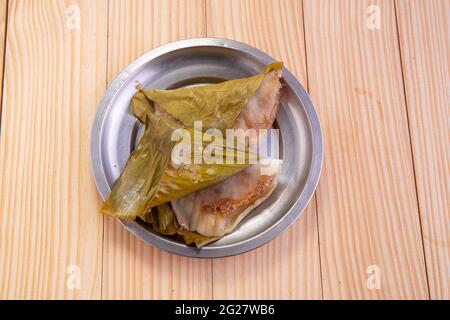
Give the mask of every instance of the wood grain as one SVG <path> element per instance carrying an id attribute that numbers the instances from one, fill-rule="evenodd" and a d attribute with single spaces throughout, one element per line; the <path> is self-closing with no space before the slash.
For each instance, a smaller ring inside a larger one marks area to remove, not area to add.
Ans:
<path id="1" fill-rule="evenodd" d="M 317 196 L 324 299 L 428 299 L 426 272 L 424 262 L 408 127 L 393 1 L 364 1 L 360 0 L 330 1 L 304 0 L 304 8 L 309 87 L 313 99 L 319 112 L 324 134 L 325 146 L 325 161 Z M 370 4 L 380 9 L 380 29 L 368 29 L 366 22 L 369 17 L 366 11 Z M 379 289 L 375 280 L 378 270 L 381 281 Z"/>
<path id="2" fill-rule="evenodd" d="M 2 96 L 3 86 L 4 66 L 4 58 L 6 39 L 7 14 L 7 10 L 8 2 L 7 0 L 1 0 L 0 3 L 0 119 L 1 121 L 2 105 Z M 0 129 L 1 131 L 1 126 Z"/>
<path id="3" fill-rule="evenodd" d="M 318 240 L 315 204 L 314 199 L 308 208 L 297 222 L 274 241 L 254 251 L 239 256 L 213 261 L 214 298 L 221 299 L 320 299 L 322 294 L 321 290 Z M 294 73 L 303 84 L 307 85 L 303 26 L 301 1 L 293 0 L 284 1 L 272 0 L 233 1 L 221 0 L 207 0 L 207 36 L 229 38 L 244 42 L 261 49 L 279 60 L 284 61 L 288 69 Z"/>
<path id="4" fill-rule="evenodd" d="M 0 299 L 280 299 L 357 299 L 450 299 L 450 113 L 450 2 L 446 0 L 161 0 L 55 0 L 51 1 L 19 0 L 0 0 L 0 112 Z M 297 222 L 274 241 L 254 251 L 239 256 L 211 261 L 184 258 L 169 254 L 145 244 L 133 236 L 114 220 L 99 214 L 100 199 L 91 174 L 89 150 L 91 126 L 99 100 L 107 85 L 128 64 L 142 54 L 162 44 L 179 39 L 204 36 L 232 38 L 250 44 L 285 62 L 287 66 L 310 91 L 320 116 L 325 140 L 325 162 L 317 196 Z M 367 29 L 368 5 L 380 8 L 381 29 Z M 377 267 L 380 272 L 380 289 L 367 284 Z M 72 19 L 80 9 L 80 29 Z"/>
<path id="5" fill-rule="evenodd" d="M 450 299 L 450 133 L 450 2 L 445 0 L 435 0 L 433 1 L 397 1 L 397 13 L 406 93 L 417 185 L 418 191 L 424 244 L 431 298 L 436 299 Z"/>
<path id="6" fill-rule="evenodd" d="M 0 138 L 0 219 L 0 298 L 52 299 L 101 298 L 102 219 L 98 212 L 100 204 L 91 174 L 89 150 L 91 125 L 99 98 L 105 89 L 106 64 L 107 1 L 9 1 L 9 11 L 2 124 L 2 134 Z M 79 8 L 81 16 L 80 30 L 67 28 L 68 8 L 73 4 Z M 68 274 L 70 266 L 75 266 L 73 275 Z M 78 290 L 77 276 L 81 282 Z"/>
<path id="7" fill-rule="evenodd" d="M 144 243 L 133 236 L 114 219 L 105 216 L 105 232 L 103 282 L 103 299 L 202 299 L 211 298 L 212 281 L 210 260 L 190 259 L 169 254 Z M 108 75 L 109 82 L 127 65 L 144 53 L 158 46 L 168 42 L 191 37 L 202 37 L 206 36 L 204 0 L 139 1 L 115 0 L 110 2 L 109 26 Z"/>

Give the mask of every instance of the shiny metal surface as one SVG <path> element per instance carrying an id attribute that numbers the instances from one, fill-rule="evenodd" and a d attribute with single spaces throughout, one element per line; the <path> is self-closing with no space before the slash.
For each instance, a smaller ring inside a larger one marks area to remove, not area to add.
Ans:
<path id="1" fill-rule="evenodd" d="M 94 177 L 103 200 L 109 195 L 111 188 L 123 169 L 133 148 L 139 126 L 137 119 L 129 112 L 129 103 L 136 90 L 134 81 L 138 81 L 146 87 L 165 89 L 191 85 L 195 85 L 251 76 L 263 71 L 266 65 L 276 61 L 266 54 L 245 44 L 230 40 L 211 38 L 201 38 L 178 41 L 162 46 L 142 56 L 120 73 L 107 90 L 101 101 L 92 130 L 91 155 Z M 215 242 L 201 249 L 191 247 L 154 233 L 138 222 L 121 222 L 125 227 L 135 235 L 150 244 L 173 253 L 193 257 L 221 257 L 239 254 L 251 250 L 272 240 L 293 222 L 302 212 L 312 197 L 320 175 L 323 158 L 323 143 L 321 130 L 317 114 L 306 91 L 290 72 L 285 68 L 283 72 L 283 87 L 281 97 L 281 104 L 277 117 L 277 122 L 281 135 L 281 155 L 284 161 L 278 178 L 279 182 L 273 194 L 250 214 L 237 228 L 234 232 Z"/>

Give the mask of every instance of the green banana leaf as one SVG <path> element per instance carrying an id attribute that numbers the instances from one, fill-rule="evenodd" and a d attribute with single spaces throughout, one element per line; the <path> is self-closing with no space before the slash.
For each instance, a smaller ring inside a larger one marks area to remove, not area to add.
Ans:
<path id="1" fill-rule="evenodd" d="M 151 208 L 191 193 L 221 181 L 235 174 L 249 165 L 249 163 L 238 164 L 236 160 L 231 164 L 190 164 L 174 167 L 171 163 L 171 153 L 175 143 L 171 138 L 173 130 L 181 128 L 194 132 L 194 121 L 202 121 L 203 131 L 213 128 L 224 132 L 228 128 L 232 128 L 237 118 L 250 99 L 259 87 L 266 73 L 272 70 L 278 70 L 282 69 L 282 63 L 276 63 L 271 65 L 261 74 L 248 78 L 227 81 L 217 84 L 171 90 L 159 90 L 149 89 L 139 90 L 132 99 L 131 108 L 133 113 L 145 127 L 143 136 L 130 157 L 123 172 L 114 186 L 111 193 L 103 205 L 102 212 L 125 220 L 133 220 L 137 217 L 144 217 Z M 244 153 L 247 158 L 249 153 L 244 150 L 235 150 L 235 158 Z M 192 236 L 187 238 L 195 242 Z M 192 151 L 196 147 L 195 142 Z"/>
<path id="2" fill-rule="evenodd" d="M 198 233 L 187 230 L 181 227 L 178 223 L 170 205 L 167 203 L 155 207 L 140 218 L 149 225 L 153 231 L 167 236 L 176 236 L 180 237 L 187 245 L 194 244 L 199 248 L 214 241 L 218 239 L 217 237 L 210 237 L 204 236 Z"/>

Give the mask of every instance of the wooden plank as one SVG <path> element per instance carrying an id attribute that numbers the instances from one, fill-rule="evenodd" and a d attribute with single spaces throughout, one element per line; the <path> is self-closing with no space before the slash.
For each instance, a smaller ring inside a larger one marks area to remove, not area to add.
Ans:
<path id="1" fill-rule="evenodd" d="M 322 294 L 321 289 L 318 239 L 314 199 L 308 208 L 297 222 L 274 241 L 254 251 L 239 256 L 213 261 L 214 288 L 213 297 L 219 299 L 320 299 Z M 285 1 L 259 0 L 245 1 L 207 0 L 207 36 L 229 38 L 244 42 L 261 49 L 276 58 L 285 62 L 286 66 L 306 85 L 306 68 L 301 1 L 293 0 Z"/>
<path id="2" fill-rule="evenodd" d="M 0 119 L 1 121 L 2 105 L 2 96 L 3 86 L 4 66 L 4 58 L 6 38 L 7 11 L 8 0 L 1 0 L 0 3 Z M 1 126 L 0 129 L 1 131 Z"/>
<path id="3" fill-rule="evenodd" d="M 450 145 L 450 2 L 445 0 L 423 1 L 397 1 L 397 13 L 407 102 L 416 176 L 425 252 L 431 299 L 450 299 Z"/>
<path id="4" fill-rule="evenodd" d="M 344 1 L 315 1 L 305 0 L 304 5 L 306 42 L 308 61 L 310 91 L 320 115 L 325 141 L 325 161 L 317 196 L 324 299 L 383 299 L 428 298 L 426 274 L 424 263 L 409 136 L 393 2 L 389 1 L 348 0 Z M 379 8 L 380 29 L 376 29 L 376 13 Z"/>
<path id="5" fill-rule="evenodd" d="M 9 1 L 9 10 L 4 97 L 2 123 L 2 134 L 0 138 L 0 218 L 0 298 L 5 299 L 15 298 L 26 299 L 44 299 L 101 298 L 102 218 L 98 213 L 100 204 L 92 177 L 90 163 L 90 129 L 99 99 L 105 88 L 106 79 L 107 1 L 71 1 L 70 5 L 64 1 L 31 1 Z"/>
<path id="6" fill-rule="evenodd" d="M 103 299 L 184 299 L 197 298 L 202 299 L 211 298 L 212 281 L 210 260 L 191 259 L 177 256 L 164 252 L 144 243 L 130 234 L 115 220 L 105 216 L 105 232 L 103 282 Z M 205 9 L 203 0 L 137 1 L 110 1 L 108 65 L 108 78 L 109 82 L 127 65 L 139 56 L 153 48 L 168 42 L 191 37 L 204 37 L 206 33 L 205 26 Z"/>

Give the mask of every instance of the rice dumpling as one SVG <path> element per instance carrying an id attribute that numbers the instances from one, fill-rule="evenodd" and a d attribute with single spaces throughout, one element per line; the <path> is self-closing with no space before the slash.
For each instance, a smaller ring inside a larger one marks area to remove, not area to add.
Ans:
<path id="1" fill-rule="evenodd" d="M 220 237 L 232 231 L 240 221 L 271 194 L 276 186 L 276 176 L 281 161 L 274 159 L 263 159 L 266 160 L 253 165 L 217 184 L 200 190 L 185 197 L 174 200 L 171 203 L 179 224 L 191 231 L 195 231 L 205 236 Z M 260 86 L 241 113 L 234 125 L 235 129 L 266 129 L 271 127 L 274 122 L 279 102 L 280 81 L 281 71 L 273 70 L 266 75 Z"/>
<path id="2" fill-rule="evenodd" d="M 257 130 L 270 128 L 276 116 L 279 94 L 282 63 L 276 63 L 267 67 L 264 72 L 253 77 L 226 81 L 217 84 L 168 90 L 139 89 L 131 101 L 131 111 L 145 127 L 144 133 L 136 148 L 131 154 L 125 168 L 102 207 L 102 212 L 126 220 L 133 220 L 139 217 L 151 225 L 153 230 L 162 234 L 181 237 L 185 243 L 201 246 L 214 240 L 233 230 L 239 221 L 271 194 L 276 185 L 276 174 L 279 164 L 269 160 L 274 168 L 271 174 L 261 174 L 262 162 L 251 165 L 249 161 L 242 163 L 235 159 L 241 158 L 250 159 L 251 151 L 233 146 L 224 148 L 233 151 L 233 161 L 221 163 L 191 162 L 179 164 L 174 162 L 172 155 L 176 143 L 173 139 L 173 132 L 180 129 L 186 130 L 194 135 L 199 132 L 205 134 L 212 129 L 224 134 L 229 129 Z M 204 149 L 204 143 L 193 140 L 189 142 L 191 150 Z M 203 128 L 198 129 L 195 124 L 200 121 Z"/>

